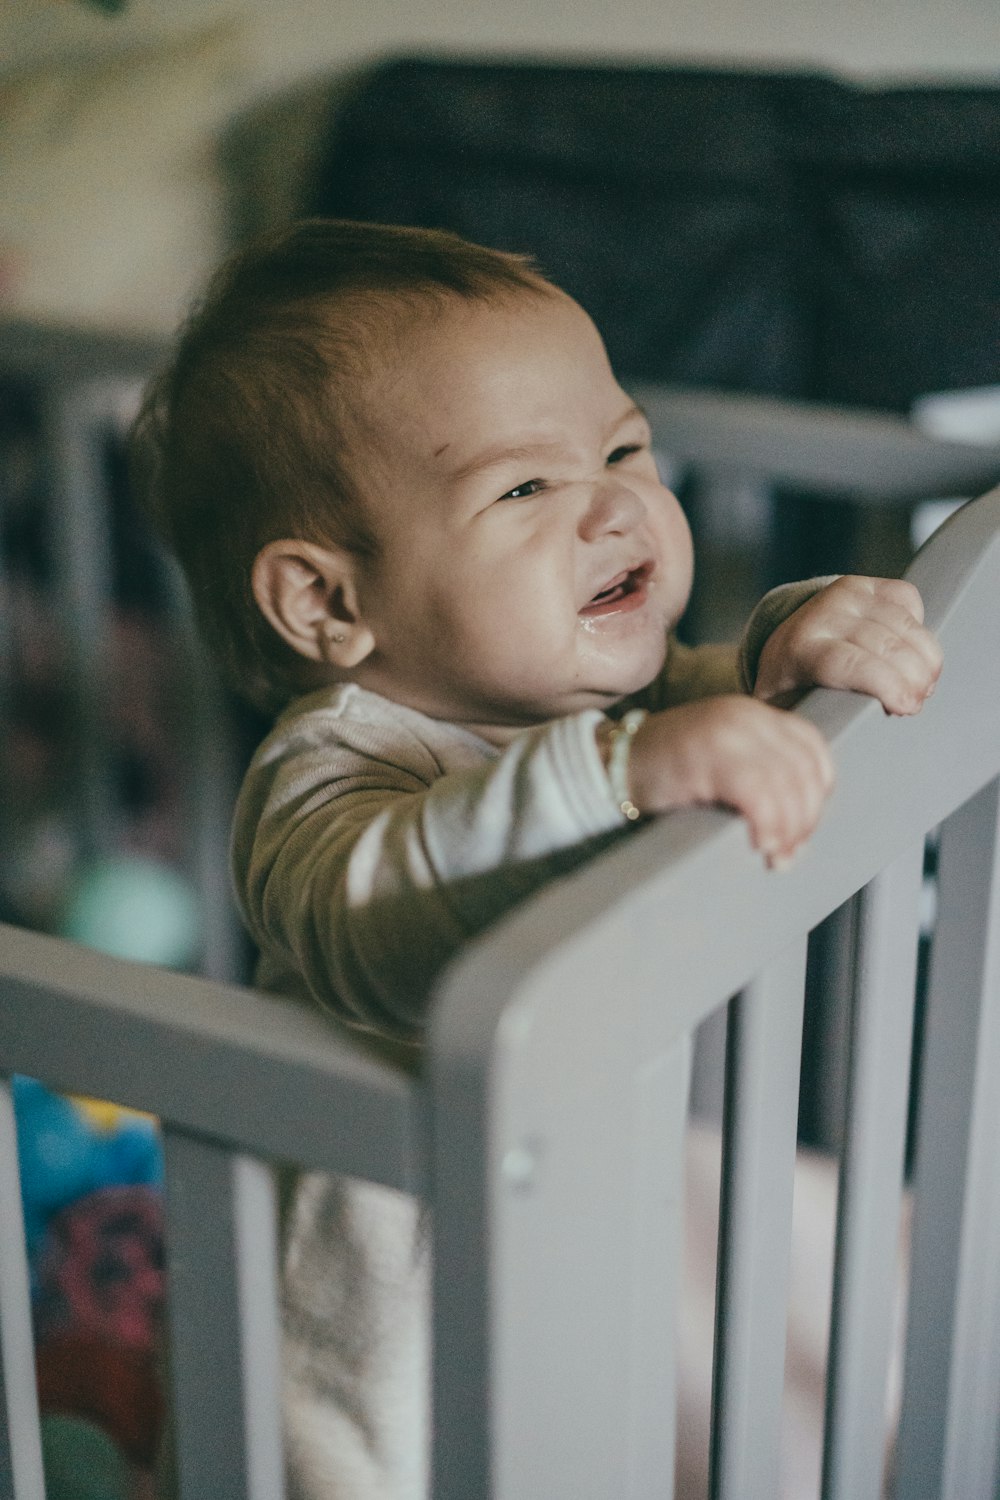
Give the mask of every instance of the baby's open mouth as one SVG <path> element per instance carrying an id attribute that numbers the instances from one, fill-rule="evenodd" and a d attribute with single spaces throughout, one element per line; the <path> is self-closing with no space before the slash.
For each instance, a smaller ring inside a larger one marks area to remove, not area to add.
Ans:
<path id="1" fill-rule="evenodd" d="M 645 600 L 648 582 L 653 569 L 653 562 L 646 562 L 636 567 L 623 571 L 608 580 L 579 612 L 581 616 L 589 617 L 638 607 Z"/>

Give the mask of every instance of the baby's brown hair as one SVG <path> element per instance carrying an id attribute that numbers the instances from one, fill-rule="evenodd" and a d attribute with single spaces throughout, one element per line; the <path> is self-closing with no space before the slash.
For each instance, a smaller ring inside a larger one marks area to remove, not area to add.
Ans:
<path id="1" fill-rule="evenodd" d="M 185 570 L 201 630 L 230 683 L 260 709 L 273 714 L 306 685 L 304 663 L 275 633 L 257 608 L 250 585 L 253 560 L 267 542 L 287 536 L 371 554 L 376 548 L 352 465 L 356 432 L 351 396 L 372 357 L 388 347 L 394 327 L 422 306 L 451 296 L 474 301 L 552 289 L 526 258 L 481 247 L 442 231 L 313 218 L 256 241 L 223 264 L 182 328 L 172 358 L 148 390 L 129 439 L 135 491 Z"/>

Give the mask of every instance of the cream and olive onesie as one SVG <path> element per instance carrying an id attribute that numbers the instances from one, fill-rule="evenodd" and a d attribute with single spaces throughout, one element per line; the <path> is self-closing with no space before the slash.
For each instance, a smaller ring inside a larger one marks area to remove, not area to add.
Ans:
<path id="1" fill-rule="evenodd" d="M 322 690 L 291 703 L 255 755 L 238 798 L 231 857 L 240 907 L 260 954 L 256 983 L 267 992 L 316 999 L 341 1024 L 404 1067 L 418 1067 L 423 1020 L 433 984 L 458 948 L 541 884 L 581 863 L 627 827 L 594 739 L 601 711 L 585 711 L 525 730 L 502 751 L 467 729 L 441 722 L 348 683 Z M 390 1189 L 303 1172 L 292 1185 L 284 1218 L 283 1272 L 284 1390 L 289 1500 L 427 1500 L 429 1228 L 417 1202 Z M 652 710 L 714 694 L 747 690 L 768 633 L 827 580 L 774 590 L 754 611 L 740 647 L 686 648 L 671 638 L 663 672 L 635 702 Z"/>

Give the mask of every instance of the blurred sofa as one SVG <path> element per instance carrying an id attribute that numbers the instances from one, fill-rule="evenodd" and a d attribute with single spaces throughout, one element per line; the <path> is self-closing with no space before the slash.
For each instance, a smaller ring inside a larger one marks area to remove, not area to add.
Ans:
<path id="1" fill-rule="evenodd" d="M 606 336 L 614 364 L 626 376 L 902 410 L 924 392 L 1000 382 L 1000 88 L 921 86 L 868 87 L 814 74 L 671 67 L 588 66 L 411 57 L 380 63 L 337 96 L 302 206 L 307 211 L 446 227 L 498 246 L 528 253 L 590 310 Z"/>

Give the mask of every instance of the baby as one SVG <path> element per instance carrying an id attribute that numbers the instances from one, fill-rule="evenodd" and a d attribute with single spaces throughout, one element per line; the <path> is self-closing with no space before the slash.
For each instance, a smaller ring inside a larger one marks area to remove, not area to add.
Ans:
<path id="1" fill-rule="evenodd" d="M 312 220 L 246 249 L 218 273 L 139 418 L 135 446 L 155 513 L 186 569 L 203 629 L 237 688 L 278 720 L 248 770 L 236 812 L 232 861 L 242 909 L 261 956 L 257 982 L 272 992 L 311 996 L 400 1066 L 415 1066 L 432 986 L 457 948 L 527 894 L 648 817 L 695 804 L 723 804 L 744 817 L 751 842 L 771 866 L 784 864 L 814 829 L 833 781 L 829 753 L 814 726 L 781 708 L 814 684 L 872 693 L 891 714 L 918 712 L 941 667 L 916 591 L 904 581 L 849 578 L 787 586 L 761 602 L 738 648 L 683 648 L 672 634 L 690 596 L 693 545 L 680 504 L 659 479 L 645 416 L 615 380 L 597 330 L 581 308 L 523 261 L 438 232 Z M 286 1431 L 291 1500 L 418 1500 L 426 1494 L 426 1247 L 422 1215 L 410 1200 L 380 1188 L 303 1175 L 290 1186 L 285 1226 Z"/>

